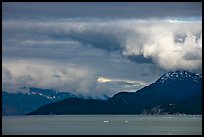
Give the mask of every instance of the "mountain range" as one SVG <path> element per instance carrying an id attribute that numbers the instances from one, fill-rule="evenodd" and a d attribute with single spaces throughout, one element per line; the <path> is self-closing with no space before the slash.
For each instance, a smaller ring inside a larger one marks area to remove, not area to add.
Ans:
<path id="1" fill-rule="evenodd" d="M 36 109 L 41 106 L 52 102 L 58 101 L 63 99 L 72 97 L 76 97 L 76 95 L 74 95 L 71 93 L 65 92 L 61 92 L 51 89 L 46 89 L 34 88 L 32 87 L 28 89 L 27 88 L 28 92 L 22 93 L 11 93 L 4 91 L 2 91 L 2 115 L 22 115 L 35 110 Z"/>
<path id="2" fill-rule="evenodd" d="M 54 114 L 58 115 L 65 114 L 202 114 L 202 74 L 196 74 L 191 72 L 183 71 L 171 71 L 163 75 L 155 82 L 135 92 L 120 92 L 116 94 L 112 97 L 107 100 L 87 99 L 80 98 L 74 97 L 64 99 L 44 105 L 32 112 L 26 114 L 29 115 L 50 115 Z"/>

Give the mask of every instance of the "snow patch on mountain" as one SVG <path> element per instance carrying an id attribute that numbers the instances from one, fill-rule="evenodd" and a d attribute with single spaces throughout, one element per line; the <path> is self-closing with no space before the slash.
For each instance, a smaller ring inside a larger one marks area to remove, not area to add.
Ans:
<path id="1" fill-rule="evenodd" d="M 74 97 L 76 96 L 70 93 L 67 93 L 59 92 L 55 90 L 51 89 L 47 90 L 49 89 L 46 89 L 42 90 L 44 89 L 32 88 L 29 92 L 25 93 L 30 96 L 31 96 L 35 95 L 33 96 L 41 96 L 48 99 L 57 99 L 62 98 L 66 96 L 73 97 Z"/>
<path id="2" fill-rule="evenodd" d="M 175 72 L 170 72 L 166 73 L 160 78 L 158 78 L 160 79 L 156 82 L 164 84 L 167 80 L 169 80 L 173 81 L 179 79 L 179 80 L 183 80 L 187 78 L 189 78 L 196 82 L 197 82 L 202 78 L 202 74 L 196 73 L 197 74 L 185 71 L 173 71 Z"/>

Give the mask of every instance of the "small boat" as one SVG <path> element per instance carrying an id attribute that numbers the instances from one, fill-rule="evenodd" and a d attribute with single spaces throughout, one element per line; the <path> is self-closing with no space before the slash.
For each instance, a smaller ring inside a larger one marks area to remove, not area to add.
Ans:
<path id="1" fill-rule="evenodd" d="M 110 122 L 108 120 L 104 120 L 104 122 Z"/>

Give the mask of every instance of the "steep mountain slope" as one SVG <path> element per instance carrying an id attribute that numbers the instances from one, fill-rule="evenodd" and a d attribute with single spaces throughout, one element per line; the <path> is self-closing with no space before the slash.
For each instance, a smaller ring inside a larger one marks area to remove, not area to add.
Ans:
<path id="1" fill-rule="evenodd" d="M 113 96 L 109 101 L 114 103 L 118 103 L 125 102 L 131 104 L 135 104 L 148 107 L 152 107 L 158 105 L 172 103 L 182 100 L 186 98 L 202 92 L 202 76 L 198 74 L 197 75 L 193 73 L 185 71 L 177 71 L 173 72 L 169 72 L 160 77 L 156 82 L 149 85 L 133 93 L 121 92 Z"/>
<path id="2" fill-rule="evenodd" d="M 86 99 L 78 98 L 70 98 L 66 99 L 56 102 L 45 105 L 44 106 L 39 108 L 37 112 L 38 113 L 34 113 L 37 111 L 32 112 L 32 114 L 49 114 L 47 115 L 54 114 L 86 114 L 101 113 L 105 113 L 106 109 L 107 111 L 107 105 L 106 107 L 105 101 L 101 100 Z M 49 110 L 52 109 L 52 111 Z"/>

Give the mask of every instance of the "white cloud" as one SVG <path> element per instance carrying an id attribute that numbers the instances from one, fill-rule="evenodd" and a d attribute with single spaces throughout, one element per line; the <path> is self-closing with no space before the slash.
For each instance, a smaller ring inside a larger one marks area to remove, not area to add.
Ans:
<path id="1" fill-rule="evenodd" d="M 3 78 L 2 82 L 6 84 L 10 84 L 13 85 L 13 90 L 9 89 L 11 91 L 15 92 L 24 86 L 29 87 L 51 88 L 56 89 L 62 91 L 66 91 L 71 92 L 76 91 L 76 93 L 85 92 L 90 92 L 92 86 L 96 86 L 94 84 L 94 75 L 91 71 L 91 70 L 81 66 L 78 66 L 74 64 L 70 64 L 68 63 L 63 65 L 59 63 L 51 62 L 47 61 L 27 60 L 11 60 L 13 61 L 6 60 L 8 61 L 3 61 L 3 69 L 2 74 L 3 72 Z M 55 77 L 57 76 L 55 75 L 59 76 L 61 77 Z M 4 89 L 4 90 L 8 90 L 8 89 Z"/>
<path id="2" fill-rule="evenodd" d="M 98 77 L 97 81 L 100 83 L 108 83 L 112 82 L 115 83 L 113 82 L 117 83 L 121 83 L 133 85 L 141 85 L 145 86 L 148 85 L 144 82 L 140 81 L 126 80 L 122 79 L 117 79 L 102 77 Z"/>
<path id="3" fill-rule="evenodd" d="M 12 21 L 3 21 L 3 30 L 10 32 L 17 32 L 24 33 L 28 33 L 28 35 L 38 35 L 36 34 L 45 35 L 50 37 L 50 34 L 57 35 L 70 39 L 74 39 L 82 43 L 85 42 L 85 45 L 89 44 L 98 48 L 109 49 L 112 45 L 114 49 L 115 48 L 122 49 L 122 54 L 125 56 L 137 56 L 141 55 L 145 58 L 150 58 L 159 66 L 164 69 L 169 70 L 181 69 L 192 70 L 200 70 L 201 59 L 195 60 L 189 60 L 182 57 L 186 54 L 191 54 L 193 51 L 195 55 L 201 56 L 202 44 L 202 21 L 185 21 L 153 20 L 136 20 L 132 19 L 126 20 L 88 20 L 90 21 L 84 20 L 64 19 L 66 20 L 45 21 Z M 60 40 L 55 41 L 45 40 L 42 44 L 56 44 L 60 42 Z M 34 44 L 39 43 L 32 40 L 25 40 L 23 44 Z M 184 42 L 176 42 L 175 38 L 180 36 L 184 38 Z M 21 38 L 26 37 L 22 35 Z M 61 41 L 62 42 L 66 43 L 66 41 Z"/>
<path id="4" fill-rule="evenodd" d="M 147 83 L 143 82 L 144 81 L 132 80 L 120 79 L 112 78 L 102 77 L 98 77 L 97 80 L 97 82 L 101 85 L 108 87 L 112 90 L 117 92 L 118 91 L 122 91 L 133 92 L 131 91 L 135 92 L 137 88 L 138 89 L 142 87 L 147 86 Z"/>
<path id="5" fill-rule="evenodd" d="M 188 70 L 201 70 L 200 65 L 201 67 L 202 59 L 200 58 L 197 60 L 188 60 L 182 57 L 186 54 L 191 54 L 193 53 L 199 57 L 202 55 L 202 47 L 200 43 L 202 43 L 202 36 L 196 42 L 196 35 L 198 34 L 202 35 L 202 25 L 198 22 L 178 22 L 180 23 L 174 22 L 157 22 L 144 22 L 144 24 L 139 24 L 139 26 L 135 27 L 135 35 L 127 38 L 125 42 L 124 47 L 123 55 L 128 56 L 132 55 L 136 56 L 141 55 L 146 58 L 150 58 L 159 66 L 164 69 L 169 70 L 183 69 Z M 175 42 L 175 36 L 182 35 L 186 36 L 183 43 Z M 138 27 L 142 27 L 139 30 Z"/>

